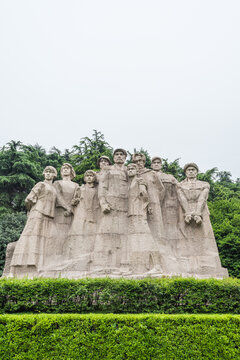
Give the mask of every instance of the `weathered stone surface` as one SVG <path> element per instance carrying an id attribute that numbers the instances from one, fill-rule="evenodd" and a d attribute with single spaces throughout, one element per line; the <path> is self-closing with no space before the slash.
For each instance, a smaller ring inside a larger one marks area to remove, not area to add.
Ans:
<path id="1" fill-rule="evenodd" d="M 227 271 L 221 267 L 218 251 L 212 228 L 210 221 L 207 200 L 210 187 L 207 182 L 197 180 L 198 167 L 194 164 L 187 164 L 185 167 L 186 179 L 181 182 L 178 187 L 178 194 L 181 207 L 180 208 L 180 227 L 183 237 L 179 240 L 178 251 L 178 257 L 182 265 L 182 273 L 193 274 L 191 275 L 197 274 L 200 276 L 211 276 L 212 273 L 216 276 L 220 276 L 227 275 Z"/>
<path id="2" fill-rule="evenodd" d="M 155 277 L 179 275 L 179 276 L 212 277 L 222 278 L 228 276 L 227 270 L 221 267 L 218 251 L 210 221 L 207 203 L 209 183 L 197 180 L 198 166 L 192 163 L 185 166 L 186 179 L 180 183 L 172 176 L 161 171 L 162 164 L 160 156 L 152 159 L 151 169 L 145 168 L 145 154 L 135 153 L 128 167 L 124 165 L 127 154 L 124 149 L 115 149 L 114 154 L 114 165 L 106 155 L 99 159 L 100 172 L 96 173 L 89 169 L 84 175 L 85 184 L 80 187 L 72 181 L 75 174 L 71 164 L 63 164 L 61 171 L 62 180 L 52 183 L 57 173 L 53 167 L 47 167 L 44 171 L 45 180 L 35 185 L 26 199 L 29 215 L 25 228 L 19 240 L 8 245 L 4 272 L 4 276 L 14 276 L 65 277 L 72 278 L 104 276 L 138 278 L 149 276 Z"/>

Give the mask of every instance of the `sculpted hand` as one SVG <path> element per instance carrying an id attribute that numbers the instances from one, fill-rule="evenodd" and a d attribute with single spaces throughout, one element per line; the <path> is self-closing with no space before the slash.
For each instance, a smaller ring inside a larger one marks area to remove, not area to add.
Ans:
<path id="1" fill-rule="evenodd" d="M 153 209 L 150 207 L 149 206 L 147 211 L 149 215 L 152 215 L 153 213 Z"/>
<path id="2" fill-rule="evenodd" d="M 189 224 L 191 222 L 192 216 L 189 214 L 187 214 L 184 219 L 187 224 Z"/>
<path id="3" fill-rule="evenodd" d="M 108 205 L 110 204 L 105 204 L 102 209 L 103 213 L 106 214 L 110 212 L 111 210 L 110 206 Z"/>
<path id="4" fill-rule="evenodd" d="M 71 208 L 66 208 L 68 209 L 64 212 L 64 216 L 66 216 L 66 217 L 71 215 L 73 213 Z"/>
<path id="5" fill-rule="evenodd" d="M 74 206 L 76 206 L 79 202 L 80 201 L 79 198 L 75 198 L 77 199 L 73 199 L 71 202 L 71 205 Z"/>
<path id="6" fill-rule="evenodd" d="M 194 222 L 195 220 L 196 224 L 200 224 L 202 221 L 202 220 L 201 216 L 197 215 L 194 216 Z"/>

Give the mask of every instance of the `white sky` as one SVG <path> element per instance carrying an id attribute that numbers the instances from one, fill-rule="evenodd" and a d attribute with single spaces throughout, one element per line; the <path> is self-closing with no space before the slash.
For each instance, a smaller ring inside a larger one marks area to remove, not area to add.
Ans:
<path id="1" fill-rule="evenodd" d="M 130 151 L 143 147 L 153 156 L 159 155 L 172 161 L 179 157 L 181 166 L 190 161 L 195 161 L 203 172 L 213 167 L 232 172 L 233 178 L 240 177 L 240 19 L 240 0 L 234 0 L 92 0 L 28 0 L 0 0 L 0 117 L 1 125 L 0 146 L 11 140 L 19 140 L 26 144 L 38 143 L 49 150 L 53 145 L 63 150 L 77 144 L 82 136 L 92 136 L 93 128 L 101 131 L 111 146 L 125 148 Z"/>

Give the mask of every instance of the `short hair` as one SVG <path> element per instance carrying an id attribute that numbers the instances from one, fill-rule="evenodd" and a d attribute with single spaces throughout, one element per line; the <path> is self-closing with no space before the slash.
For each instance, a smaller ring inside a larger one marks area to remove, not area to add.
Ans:
<path id="1" fill-rule="evenodd" d="M 114 156 L 116 152 L 122 152 L 125 156 L 126 157 L 127 157 L 127 153 L 126 150 L 125 150 L 121 148 L 118 148 L 114 150 L 113 156 Z"/>
<path id="2" fill-rule="evenodd" d="M 198 173 L 199 171 L 199 170 L 198 166 L 194 163 L 187 163 L 184 167 L 184 173 L 186 173 L 187 168 L 190 167 L 194 167 L 197 171 Z"/>
<path id="3" fill-rule="evenodd" d="M 97 181 L 97 177 L 96 173 L 92 170 L 87 170 L 86 172 L 85 170 L 84 177 L 84 182 L 85 180 L 85 176 L 86 178 L 87 174 L 91 174 L 94 175 L 94 180 L 95 184 Z"/>
<path id="4" fill-rule="evenodd" d="M 43 171 L 43 175 L 42 173 L 43 176 L 47 170 L 50 170 L 53 174 L 54 172 L 54 178 L 58 177 L 57 176 L 57 170 L 52 166 L 46 166 Z"/>
<path id="5" fill-rule="evenodd" d="M 146 158 L 145 154 L 138 152 L 137 152 L 133 154 L 132 157 L 132 162 L 135 163 L 136 161 L 136 157 L 138 156 L 142 157 L 141 158 L 144 162 L 145 163 L 146 162 Z"/>
<path id="6" fill-rule="evenodd" d="M 162 159 L 160 157 L 156 156 L 155 158 L 154 156 L 151 160 L 151 164 L 152 163 L 156 160 L 159 160 L 162 165 Z"/>
<path id="7" fill-rule="evenodd" d="M 61 167 L 60 173 L 61 172 L 62 174 L 62 169 L 64 166 L 68 166 L 70 168 L 71 172 L 71 179 L 75 178 L 76 176 L 75 170 L 74 170 L 73 166 L 69 163 L 64 163 Z"/>

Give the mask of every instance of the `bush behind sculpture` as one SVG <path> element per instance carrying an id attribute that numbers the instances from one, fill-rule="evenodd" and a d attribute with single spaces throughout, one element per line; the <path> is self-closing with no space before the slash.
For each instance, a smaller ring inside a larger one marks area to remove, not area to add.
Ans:
<path id="1" fill-rule="evenodd" d="M 174 315 L 125 315 L 101 314 L 80 315 L 76 314 L 52 315 L 3 315 L 0 319 L 0 359 L 29 359 L 33 360 L 50 359 L 173 359 L 236 359 L 240 358 L 239 337 L 240 315 Z"/>
<path id="2" fill-rule="evenodd" d="M 36 279 L 32 280 L 22 279 L 0 279 L 0 309 L 1 313 L 11 313 L 28 312 L 37 313 L 41 312 L 50 313 L 89 313 L 93 312 L 110 313 L 167 313 L 171 314 L 192 313 L 227 313 L 240 314 L 240 281 L 236 279 L 232 279 L 218 280 L 214 279 L 198 280 L 192 278 L 186 279 L 181 278 L 169 279 L 168 278 L 158 279 L 130 280 L 126 279 L 82 279 L 78 280 L 60 279 Z"/>

